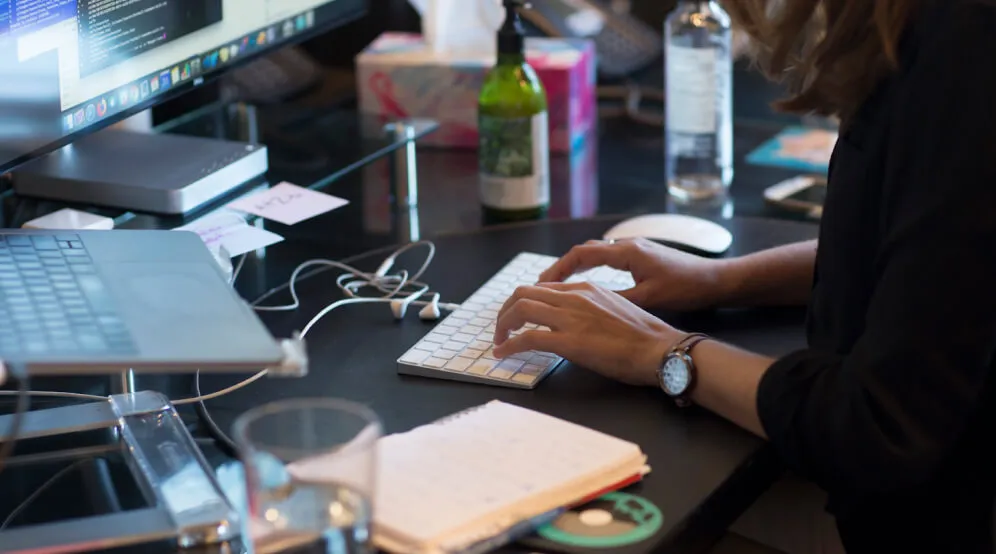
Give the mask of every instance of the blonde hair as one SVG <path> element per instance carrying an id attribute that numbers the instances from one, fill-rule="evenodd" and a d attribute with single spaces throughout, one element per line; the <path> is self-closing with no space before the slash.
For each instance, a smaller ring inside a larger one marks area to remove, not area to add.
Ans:
<path id="1" fill-rule="evenodd" d="M 736 24 L 751 37 L 750 55 L 769 78 L 787 83 L 790 96 L 776 103 L 776 107 L 784 111 L 838 116 L 844 118 L 851 116 L 898 63 L 899 44 L 912 18 L 918 0 L 726 0 L 724 4 Z"/>

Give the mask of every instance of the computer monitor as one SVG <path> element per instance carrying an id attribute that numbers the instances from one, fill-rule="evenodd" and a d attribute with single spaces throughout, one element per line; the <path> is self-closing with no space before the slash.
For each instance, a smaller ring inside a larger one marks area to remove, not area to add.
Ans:
<path id="1" fill-rule="evenodd" d="M 366 13 L 368 0 L 0 0 L 0 170 L 1 174 L 200 85 L 234 67 L 278 47 L 313 36 Z"/>

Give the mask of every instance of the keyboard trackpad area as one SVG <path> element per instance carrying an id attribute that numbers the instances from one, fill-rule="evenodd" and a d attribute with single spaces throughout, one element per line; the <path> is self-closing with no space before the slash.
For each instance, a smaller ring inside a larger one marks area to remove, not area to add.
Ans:
<path id="1" fill-rule="evenodd" d="M 172 325 L 179 324 L 192 325 L 196 322 L 203 323 L 223 321 L 245 317 L 245 312 L 235 300 L 215 268 L 205 263 L 143 263 L 111 263 L 102 265 L 104 277 L 121 313 L 129 316 L 129 321 L 135 321 L 136 317 Z"/>

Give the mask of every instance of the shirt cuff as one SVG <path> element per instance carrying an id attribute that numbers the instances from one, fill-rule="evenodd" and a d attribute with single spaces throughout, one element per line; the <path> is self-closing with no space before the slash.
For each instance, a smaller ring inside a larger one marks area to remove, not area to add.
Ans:
<path id="1" fill-rule="evenodd" d="M 801 350 L 783 357 L 770 366 L 763 376 L 759 384 L 756 407 L 763 428 L 769 440 L 778 452 L 786 466 L 800 475 L 811 478 L 808 466 L 804 461 L 805 438 L 806 434 L 801 417 L 800 410 L 807 397 L 811 382 L 825 367 L 826 357 L 809 350 Z"/>

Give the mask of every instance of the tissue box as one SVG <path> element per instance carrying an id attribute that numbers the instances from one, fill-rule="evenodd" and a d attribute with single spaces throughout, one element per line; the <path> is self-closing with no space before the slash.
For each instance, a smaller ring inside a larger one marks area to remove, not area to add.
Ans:
<path id="1" fill-rule="evenodd" d="M 358 94 L 361 113 L 376 115 L 362 131 L 369 137 L 383 136 L 382 125 L 408 117 L 431 118 L 440 123 L 440 129 L 421 140 L 419 144 L 446 147 L 478 148 L 477 101 L 484 78 L 494 64 L 494 59 L 450 54 L 435 54 L 424 45 L 420 35 L 405 33 L 385 33 L 357 56 Z M 569 39 L 527 38 L 526 42 L 527 58 L 543 82 L 548 96 L 551 152 L 570 152 L 583 140 L 586 133 L 595 126 L 597 117 L 596 92 L 596 61 L 594 44 L 589 40 Z"/>

